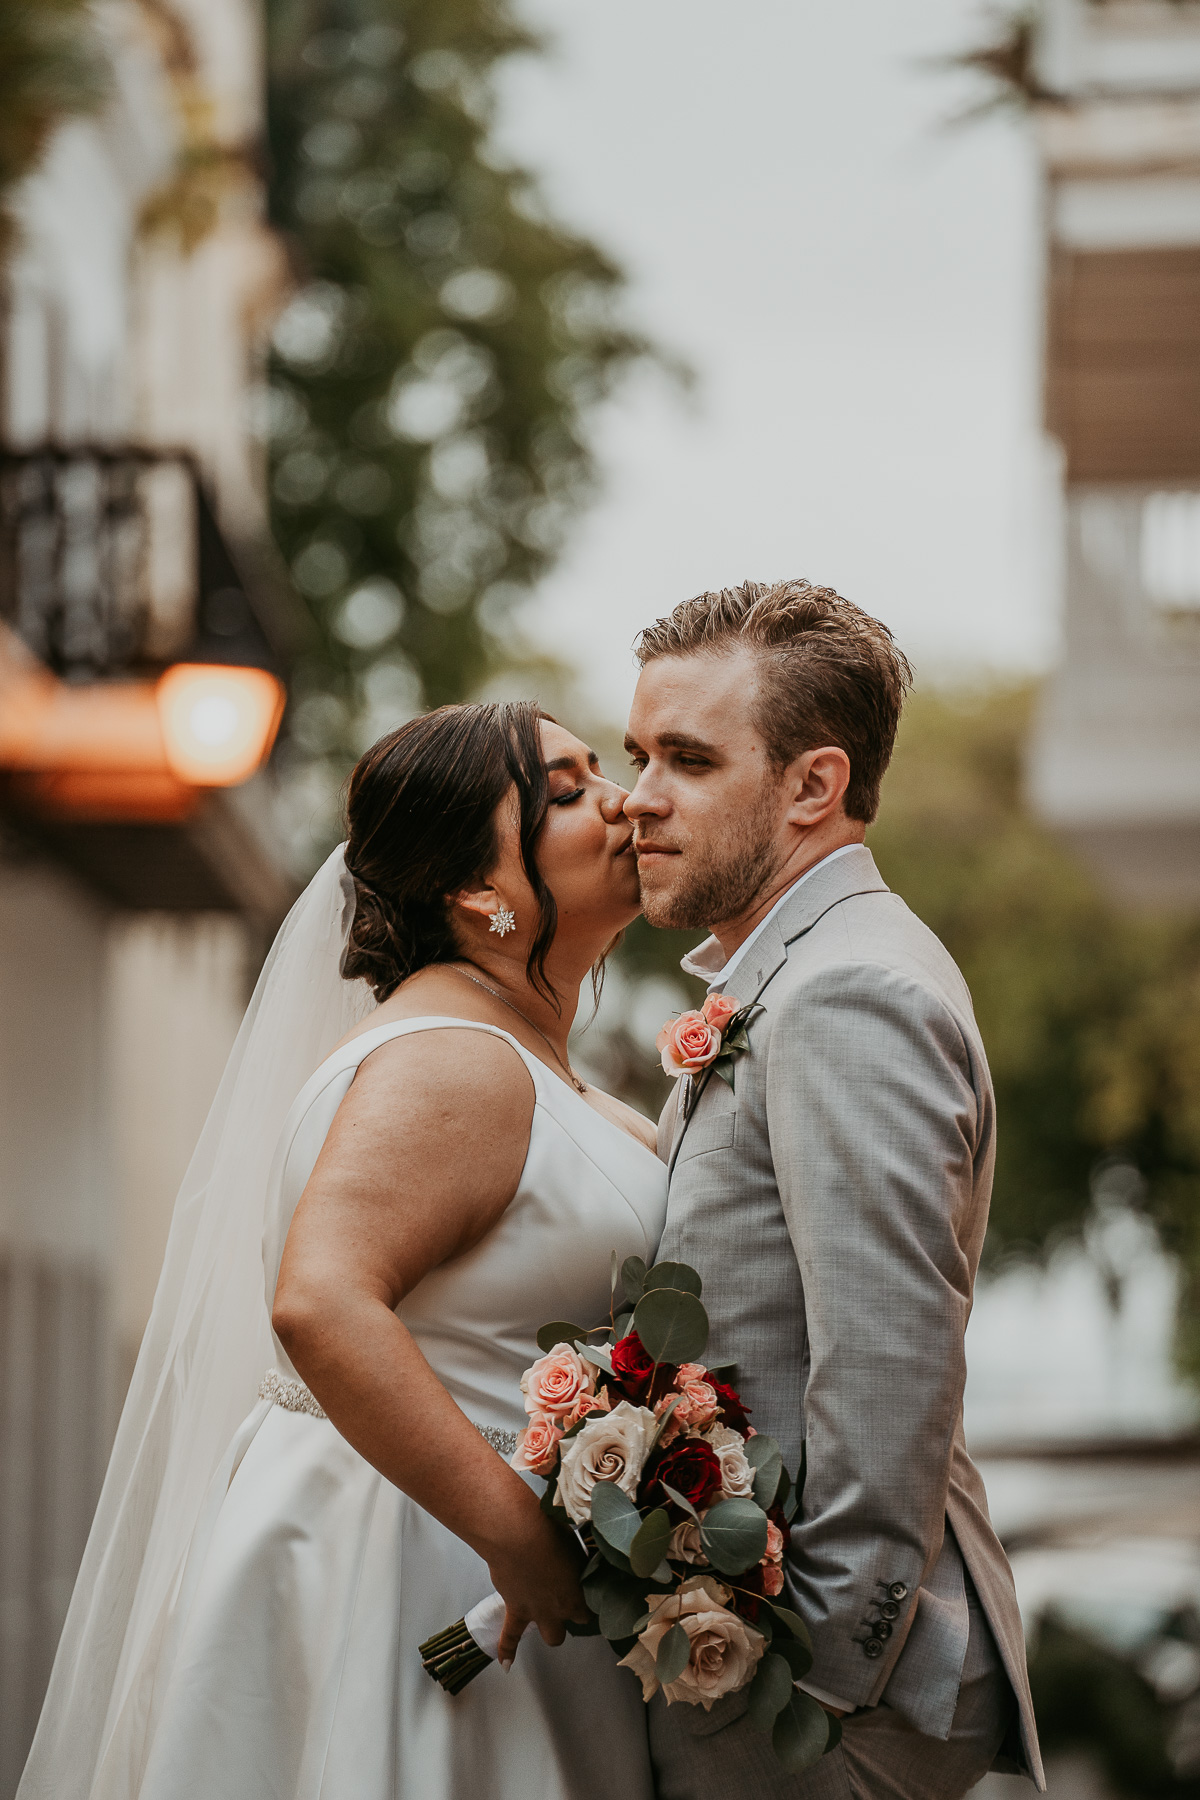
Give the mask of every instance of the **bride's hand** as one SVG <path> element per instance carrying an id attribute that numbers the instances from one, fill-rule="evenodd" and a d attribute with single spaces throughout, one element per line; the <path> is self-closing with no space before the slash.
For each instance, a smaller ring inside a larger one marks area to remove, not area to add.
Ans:
<path id="1" fill-rule="evenodd" d="M 564 1641 L 567 1620 L 583 1624 L 589 1617 L 578 1580 L 583 1558 L 573 1541 L 539 1510 L 530 1517 L 529 1526 L 519 1542 L 508 1544 L 488 1556 L 489 1571 L 496 1588 L 506 1603 L 506 1619 L 496 1654 L 505 1669 L 510 1666 L 527 1623 L 535 1623 L 544 1642 L 555 1647 Z"/>

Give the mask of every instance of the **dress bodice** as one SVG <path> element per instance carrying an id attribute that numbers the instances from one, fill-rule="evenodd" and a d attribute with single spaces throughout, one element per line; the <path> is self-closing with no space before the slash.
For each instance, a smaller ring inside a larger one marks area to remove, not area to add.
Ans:
<path id="1" fill-rule="evenodd" d="M 396 1308 L 437 1375 L 474 1423 L 512 1431 L 525 1423 L 519 1376 L 538 1355 L 535 1335 L 542 1324 L 557 1318 L 590 1327 L 609 1314 L 611 1256 L 641 1255 L 652 1262 L 665 1219 L 667 1171 L 655 1154 L 594 1108 L 507 1033 L 482 1023 L 445 1016 L 401 1021 L 361 1033 L 332 1054 L 310 1078 L 291 1109 L 277 1153 L 273 1181 L 280 1185 L 263 1254 L 267 1293 L 271 1304 L 288 1227 L 341 1101 L 365 1057 L 391 1039 L 433 1029 L 481 1030 L 508 1043 L 528 1067 L 536 1094 L 528 1150 L 516 1193 L 500 1219 L 472 1249 L 429 1273 Z M 288 1379 L 296 1375 L 276 1340 L 277 1369 Z"/>

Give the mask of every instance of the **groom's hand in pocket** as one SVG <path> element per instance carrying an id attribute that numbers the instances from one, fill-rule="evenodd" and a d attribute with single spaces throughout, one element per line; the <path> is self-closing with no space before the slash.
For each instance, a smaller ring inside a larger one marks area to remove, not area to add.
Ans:
<path id="1" fill-rule="evenodd" d="M 488 1556 L 489 1572 L 506 1605 L 506 1617 L 496 1656 L 503 1666 L 510 1667 L 525 1627 L 532 1621 L 547 1645 L 558 1646 L 565 1640 L 567 1621 L 583 1623 L 589 1618 L 579 1582 L 582 1559 L 576 1544 L 535 1505 L 519 1534 Z"/>

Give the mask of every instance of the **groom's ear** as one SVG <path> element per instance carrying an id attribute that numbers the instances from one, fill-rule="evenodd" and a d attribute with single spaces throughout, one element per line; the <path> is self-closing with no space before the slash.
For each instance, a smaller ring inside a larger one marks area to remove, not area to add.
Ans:
<path id="1" fill-rule="evenodd" d="M 801 753 L 785 771 L 784 783 L 789 795 L 787 821 L 808 830 L 832 817 L 841 810 L 850 779 L 850 761 L 846 752 L 837 746 L 825 746 Z"/>

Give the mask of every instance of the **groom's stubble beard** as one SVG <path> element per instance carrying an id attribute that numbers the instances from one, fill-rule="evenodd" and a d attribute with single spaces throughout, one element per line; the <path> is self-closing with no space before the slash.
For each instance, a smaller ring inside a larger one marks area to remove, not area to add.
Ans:
<path id="1" fill-rule="evenodd" d="M 699 929 L 742 917 L 747 912 L 780 867 L 780 853 L 775 836 L 778 820 L 778 789 L 774 786 L 761 790 L 755 808 L 717 841 L 710 844 L 672 832 L 673 845 L 680 853 L 666 865 L 674 872 L 670 884 L 656 889 L 649 881 L 641 881 L 643 915 L 652 926 L 667 929 Z"/>

